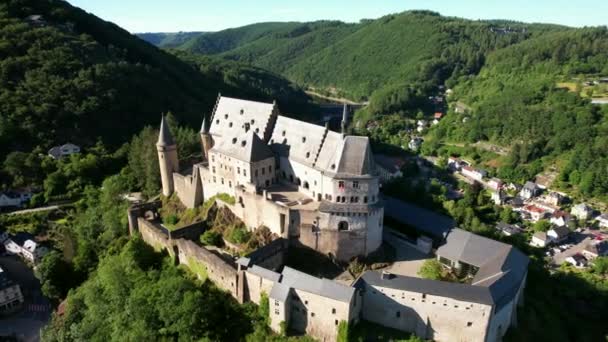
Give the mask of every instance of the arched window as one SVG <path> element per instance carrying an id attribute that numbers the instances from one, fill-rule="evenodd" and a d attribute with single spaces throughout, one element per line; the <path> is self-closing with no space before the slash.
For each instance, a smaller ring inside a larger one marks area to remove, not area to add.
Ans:
<path id="1" fill-rule="evenodd" d="M 306 180 L 304 183 L 304 187 L 305 189 L 309 189 L 309 184 Z"/>
<path id="2" fill-rule="evenodd" d="M 339 231 L 343 231 L 348 230 L 348 222 L 344 221 L 340 221 L 338 224 L 338 229 Z"/>

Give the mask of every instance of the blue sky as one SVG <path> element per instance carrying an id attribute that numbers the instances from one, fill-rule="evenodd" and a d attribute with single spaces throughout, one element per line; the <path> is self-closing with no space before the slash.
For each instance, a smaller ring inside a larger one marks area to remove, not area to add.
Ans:
<path id="1" fill-rule="evenodd" d="M 111 21 L 132 32 L 214 31 L 263 21 L 307 21 L 323 19 L 334 19 L 349 22 L 356 22 L 363 18 L 376 18 L 387 14 L 413 9 L 428 9 L 439 12 L 443 15 L 462 17 L 472 19 L 509 19 L 527 22 L 540 22 L 561 24 L 571 26 L 589 26 L 608 25 L 608 0 L 587 0 L 579 2 L 575 0 L 416 0 L 310 0 L 303 1 L 273 0 L 170 0 L 67 0 L 72 4 L 82 8 L 106 20 Z"/>

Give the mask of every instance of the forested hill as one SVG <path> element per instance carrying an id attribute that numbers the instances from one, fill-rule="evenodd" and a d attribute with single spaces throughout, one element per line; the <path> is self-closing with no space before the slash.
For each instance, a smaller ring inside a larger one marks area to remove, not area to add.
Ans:
<path id="1" fill-rule="evenodd" d="M 284 101 L 288 98 L 305 103 L 307 98 L 302 91 L 291 86 L 286 80 L 262 70 L 247 68 L 246 79 L 237 77 L 243 65 L 210 59 L 198 64 L 188 63 L 141 40 L 119 27 L 60 0 L 10 0 L 0 3 L 0 160 L 4 160 L 5 153 L 16 150 L 28 151 L 37 146 L 46 149 L 53 145 L 70 141 L 87 147 L 99 140 L 110 146 L 116 146 L 127 141 L 146 124 L 157 125 L 161 112 L 171 111 L 184 125 L 199 126 L 203 116 L 211 110 L 219 92 L 228 95 L 270 100 L 274 97 Z"/>
<path id="2" fill-rule="evenodd" d="M 443 17 L 436 13 L 427 11 L 410 11 L 373 20 L 363 20 L 355 25 L 334 21 L 322 21 L 306 23 L 262 23 L 201 35 L 186 42 L 177 48 L 196 53 L 218 55 L 225 58 L 242 61 L 279 73 L 303 85 L 329 90 L 356 99 L 364 99 L 379 90 L 402 88 L 409 83 L 428 82 L 433 85 L 456 79 L 463 75 L 475 74 L 482 65 L 488 52 L 519 42 L 542 32 L 567 29 L 561 26 L 536 24 L 532 25 L 502 21 L 491 21 L 485 22 Z"/>
<path id="3" fill-rule="evenodd" d="M 179 46 L 195 37 L 204 34 L 204 32 L 177 32 L 175 33 L 138 33 L 137 36 L 146 41 L 156 46 L 166 48 L 178 47 Z"/>

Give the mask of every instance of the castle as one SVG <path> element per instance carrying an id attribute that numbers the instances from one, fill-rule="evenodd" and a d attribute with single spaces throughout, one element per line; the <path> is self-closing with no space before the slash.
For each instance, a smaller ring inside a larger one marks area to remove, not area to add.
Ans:
<path id="1" fill-rule="evenodd" d="M 171 231 L 161 225 L 157 210 L 160 202 L 143 203 L 128 208 L 129 230 L 158 250 L 166 250 L 179 263 L 188 267 L 202 279 L 209 279 L 241 303 L 250 301 L 260 305 L 265 294 L 268 298 L 270 327 L 277 332 L 305 333 L 321 341 L 336 341 L 342 324 L 354 325 L 363 320 L 412 333 L 422 338 L 440 341 L 500 341 L 508 328 L 517 324 L 517 308 L 522 305 L 529 259 L 522 252 L 509 245 L 455 228 L 446 231 L 434 256 L 445 267 L 467 279 L 465 283 L 432 280 L 374 270 L 364 272 L 350 284 L 313 276 L 287 266 L 287 250 L 300 244 L 342 260 L 371 253 L 382 244 L 384 207 L 378 197 L 379 185 L 374 170 L 370 144 L 367 138 L 345 135 L 348 111 L 344 110 L 341 133 L 279 115 L 277 105 L 235 99 L 219 96 L 210 121 L 204 120 L 201 130 L 201 142 L 205 160 L 192 166 L 192 170 L 183 174 L 179 172 L 176 144 L 163 117 L 157 145 L 164 197 L 176 194 L 185 206 L 192 208 L 219 194 L 227 194 L 235 198 L 233 204 L 220 199 L 215 203 L 242 219 L 251 230 L 263 225 L 280 237 L 236 261 L 194 242 L 206 228 L 200 222 Z M 399 238 L 393 230 L 383 237 L 397 248 L 418 248 L 407 237 Z"/>
<path id="2" fill-rule="evenodd" d="M 280 114 L 276 103 L 262 103 L 231 98 L 219 95 L 210 120 L 203 120 L 200 134 L 204 161 L 196 164 L 185 173 L 180 173 L 176 144 L 163 117 L 157 147 L 160 166 L 163 196 L 170 196 L 175 192 L 185 206 L 192 208 L 220 193 L 225 193 L 235 198 L 236 204 L 230 209 L 252 230 L 264 225 L 278 236 L 292 240 L 297 240 L 303 245 L 346 262 L 355 256 L 364 256 L 376 250 L 382 242 L 383 206 L 379 198 L 379 182 L 373 171 L 373 159 L 369 139 L 365 137 L 346 135 L 348 111 L 344 106 L 341 134 L 324 127 L 289 118 Z"/>

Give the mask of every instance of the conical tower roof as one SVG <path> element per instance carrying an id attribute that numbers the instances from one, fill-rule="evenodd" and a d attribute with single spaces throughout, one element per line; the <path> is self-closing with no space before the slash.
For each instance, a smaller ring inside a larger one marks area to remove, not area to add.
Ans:
<path id="1" fill-rule="evenodd" d="M 165 115 L 161 116 L 161 121 L 159 134 L 159 138 L 157 144 L 159 146 L 170 146 L 175 144 L 174 140 L 170 131 L 168 124 L 165 119 Z"/>

